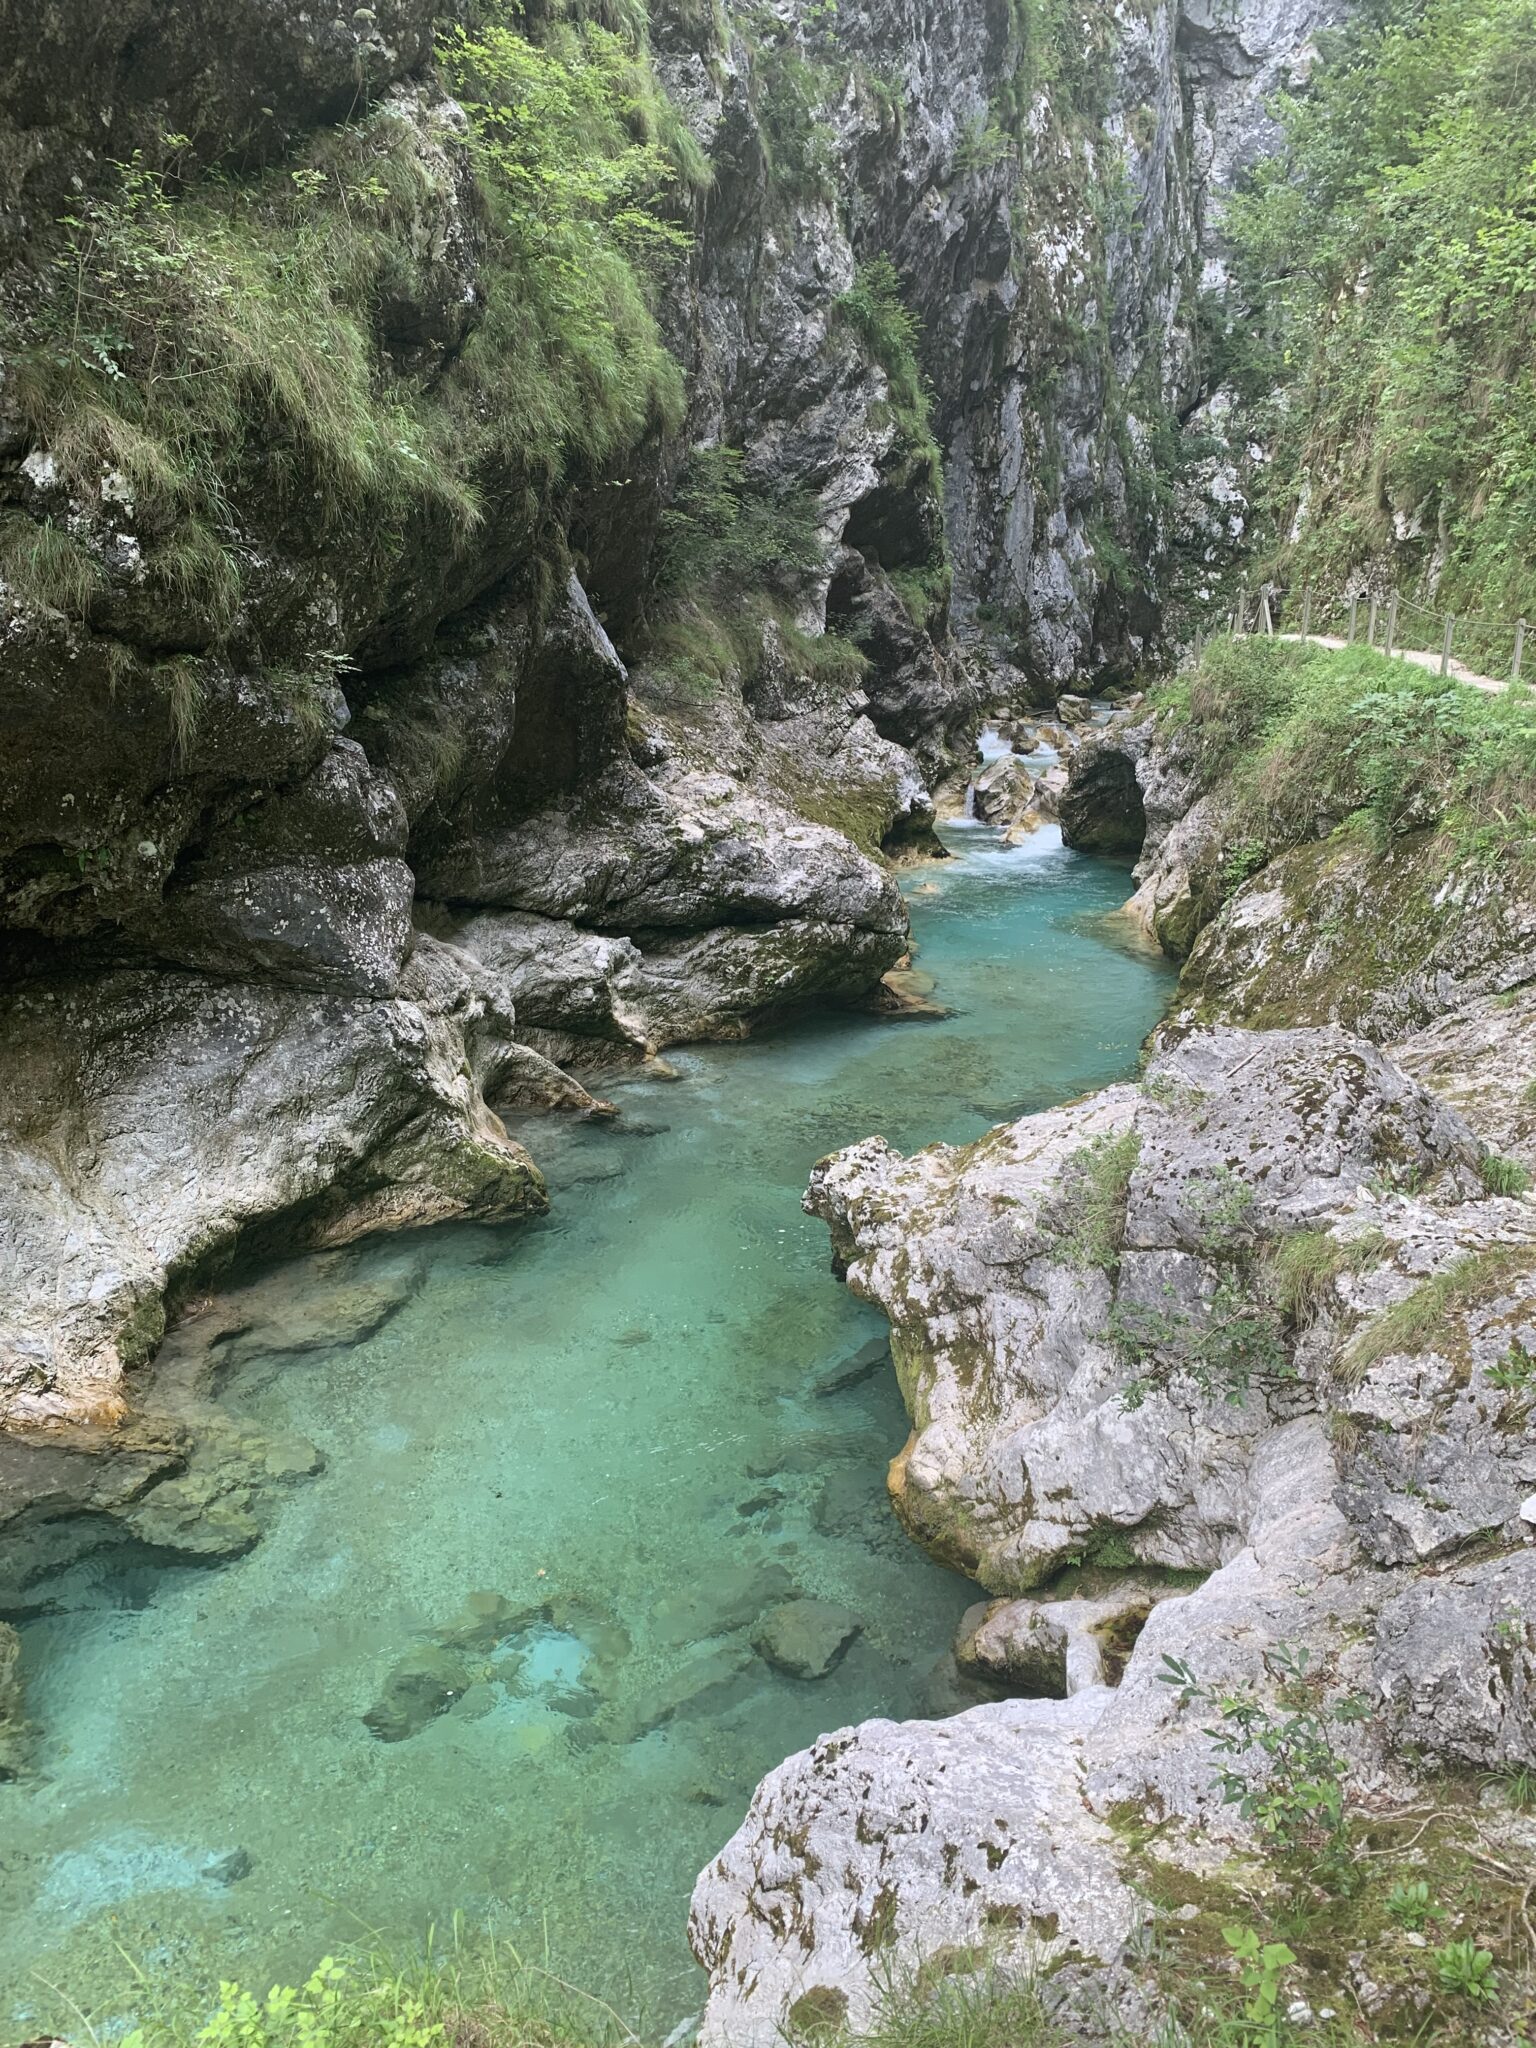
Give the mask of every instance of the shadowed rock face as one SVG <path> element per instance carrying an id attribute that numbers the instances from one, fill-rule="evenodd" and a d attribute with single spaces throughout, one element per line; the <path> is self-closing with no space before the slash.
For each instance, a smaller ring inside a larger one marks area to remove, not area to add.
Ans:
<path id="1" fill-rule="evenodd" d="M 1069 783 L 1060 800 L 1059 812 L 1064 844 L 1088 852 L 1140 854 L 1146 836 L 1147 820 L 1134 759 L 1114 737 L 1086 742 L 1073 752 Z"/>
<path id="2" fill-rule="evenodd" d="M 5 0 L 0 9 L 0 171 L 0 246 L 26 228 L 29 216 L 49 219 L 83 154 L 126 162 L 137 148 L 157 153 L 166 135 L 186 137 L 208 157 L 236 154 L 246 162 L 275 156 L 294 132 L 347 116 L 428 59 L 433 22 L 443 11 L 426 0 L 379 0 L 370 8 L 311 6 L 287 0 L 133 0 L 108 8 L 61 0 Z"/>

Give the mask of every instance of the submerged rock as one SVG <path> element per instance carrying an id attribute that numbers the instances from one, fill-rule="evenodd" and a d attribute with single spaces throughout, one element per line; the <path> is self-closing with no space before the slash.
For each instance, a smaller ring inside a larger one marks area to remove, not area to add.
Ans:
<path id="1" fill-rule="evenodd" d="M 372 1735 L 381 1742 L 393 1743 L 409 1739 L 450 1708 L 471 1684 L 472 1670 L 461 1656 L 442 1646 L 422 1646 L 403 1657 L 386 1676 L 378 1700 L 361 1717 Z"/>
<path id="2" fill-rule="evenodd" d="M 888 1338 L 881 1337 L 870 1340 L 853 1352 L 812 1375 L 806 1390 L 815 1398 L 830 1398 L 857 1388 L 884 1371 L 890 1364 L 890 1347 Z"/>
<path id="3" fill-rule="evenodd" d="M 763 1615 L 752 1635 L 753 1647 L 768 1665 L 788 1676 L 803 1680 L 817 1680 L 828 1676 L 863 1629 L 862 1620 L 848 1609 L 818 1599 L 799 1597 L 775 1607 Z"/>
<path id="4" fill-rule="evenodd" d="M 653 1610 L 651 1628 L 656 1641 L 680 1645 L 734 1632 L 753 1624 L 768 1605 L 783 1598 L 791 1589 L 791 1577 L 782 1565 L 772 1562 L 714 1569 L 698 1584 L 681 1593 L 665 1596 Z"/>
<path id="5" fill-rule="evenodd" d="M 27 1755 L 31 1731 L 25 1716 L 21 1672 L 21 1643 L 17 1630 L 0 1620 L 0 1782 L 21 1776 Z"/>

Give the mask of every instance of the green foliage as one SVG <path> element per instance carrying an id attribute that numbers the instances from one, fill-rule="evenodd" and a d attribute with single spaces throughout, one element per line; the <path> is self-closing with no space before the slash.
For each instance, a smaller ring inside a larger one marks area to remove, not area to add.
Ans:
<path id="1" fill-rule="evenodd" d="M 1259 315 L 1241 322 L 1251 391 L 1279 398 L 1259 409 L 1276 451 L 1262 487 L 1280 555 L 1291 578 L 1338 582 L 1341 572 L 1394 541 L 1395 522 L 1409 522 L 1424 537 L 1412 546 L 1424 568 L 1437 561 L 1436 603 L 1459 613 L 1502 613 L 1507 621 L 1536 605 L 1536 83 L 1527 60 L 1536 35 L 1536 0 L 1381 0 L 1323 40 L 1324 58 L 1303 95 L 1278 102 L 1286 141 L 1228 213 L 1245 300 Z M 1300 504 L 1299 540 L 1285 542 Z"/>
<path id="2" fill-rule="evenodd" d="M 1502 1362 L 1488 1371 L 1489 1384 L 1501 1390 L 1519 1392 L 1536 1391 L 1536 1358 L 1516 1340 Z"/>
<path id="3" fill-rule="evenodd" d="M 1222 1267 L 1208 1296 L 1194 1312 L 1176 1304 L 1116 1303 L 1105 1334 L 1132 1374 L 1120 1397 L 1125 1408 L 1135 1410 L 1154 1392 L 1185 1386 L 1207 1399 L 1218 1397 L 1240 1406 L 1254 1385 L 1274 1385 L 1293 1376 L 1274 1308 L 1257 1296 L 1246 1271 L 1235 1265 Z"/>
<path id="4" fill-rule="evenodd" d="M 1385 1912 L 1398 1925 L 1412 1932 L 1422 1931 L 1440 1913 L 1432 1901 L 1428 1884 L 1422 1880 L 1409 1882 L 1400 1880 L 1394 1883 L 1384 1903 Z"/>
<path id="5" fill-rule="evenodd" d="M 235 1982 L 222 1982 L 214 1999 L 205 1989 L 156 1970 L 135 1970 L 135 1983 L 124 1999 L 137 2021 L 120 2048 L 455 2048 L 608 2048 L 637 2039 L 609 2005 L 524 1959 L 510 1945 L 488 1936 L 470 1936 L 457 1921 L 445 1943 L 431 1933 L 423 1952 L 408 1958 L 371 1949 L 322 1959 L 300 1986 L 273 1986 L 263 1997 Z"/>
<path id="6" fill-rule="evenodd" d="M 1310 1323 L 1332 1299 L 1336 1280 L 1346 1272 L 1360 1272 L 1379 1262 L 1386 1242 L 1379 1228 L 1372 1228 L 1344 1240 L 1322 1230 L 1296 1232 L 1279 1240 L 1267 1256 L 1266 1267 L 1270 1294 L 1282 1316 L 1298 1324 Z"/>
<path id="7" fill-rule="evenodd" d="M 1140 1154 L 1141 1139 L 1133 1129 L 1114 1137 L 1100 1136 L 1073 1154 L 1066 1164 L 1063 1196 L 1070 1220 L 1059 1242 L 1060 1255 L 1080 1272 L 1096 1268 L 1112 1276 L 1118 1269 L 1128 1184 Z"/>
<path id="8" fill-rule="evenodd" d="M 167 137 L 159 168 L 138 157 L 117 166 L 62 219 L 4 342 L 12 401 L 73 494 L 89 504 L 106 490 L 130 509 L 148 595 L 193 612 L 201 642 L 228 636 L 239 618 L 244 534 L 279 523 L 312 536 L 358 535 L 370 553 L 358 575 L 383 574 L 409 531 L 433 533 L 447 554 L 465 545 L 492 490 L 534 530 L 541 494 L 631 446 L 654 421 L 680 418 L 682 377 L 663 346 L 648 300 L 687 238 L 673 213 L 705 173 L 650 70 L 642 9 L 607 10 L 617 26 L 559 16 L 533 36 L 512 0 L 492 0 L 475 28 L 446 31 L 443 62 L 471 117 L 470 154 L 485 194 L 490 232 L 483 313 L 451 360 L 418 377 L 393 364 L 380 344 L 379 306 L 444 289 L 429 273 L 440 222 L 455 204 L 463 145 L 455 131 L 425 131 L 386 107 L 312 139 L 302 157 L 247 178 L 182 166 L 183 139 Z M 79 616 L 89 609 L 99 576 L 46 524 L 29 534 L 8 519 L 2 547 L 8 582 Z"/>
<path id="9" fill-rule="evenodd" d="M 1517 1161 L 1489 1152 L 1481 1159 L 1479 1171 L 1484 1188 L 1490 1195 L 1519 1197 L 1529 1190 L 1532 1178 L 1530 1172 Z"/>
<path id="10" fill-rule="evenodd" d="M 887 579 L 913 622 L 936 636 L 941 631 L 951 596 L 952 578 L 948 564 L 942 561 L 913 568 L 909 567 L 886 570 Z"/>
<path id="11" fill-rule="evenodd" d="M 1483 1782 L 1501 1794 L 1507 1806 L 1514 1812 L 1528 1815 L 1536 1812 L 1536 1769 L 1528 1765 L 1517 1765 L 1502 1771 L 1488 1774 Z M 1501 1632 L 1511 1628 L 1523 1635 L 1525 1629 L 1520 1621 L 1512 1617 L 1509 1622 L 1500 1625 Z"/>
<path id="12" fill-rule="evenodd" d="M 53 608 L 80 619 L 88 615 L 92 602 L 105 588 L 106 580 L 102 566 L 65 527 L 52 520 L 35 521 L 19 516 L 0 518 L 0 582 L 27 603 Z"/>
<path id="13" fill-rule="evenodd" d="M 840 2048 L 855 2040 L 861 2048 L 1059 2048 L 1065 2048 L 1064 2036 L 1047 2018 L 1035 1983 L 989 1966 L 983 1951 L 951 1952 L 952 1970 L 918 1972 L 915 1977 L 887 1985 L 873 2022 L 856 2036 L 837 2028 L 829 2037 Z"/>
<path id="14" fill-rule="evenodd" d="M 1249 837 L 1240 840 L 1229 847 L 1224 856 L 1219 871 L 1219 878 L 1224 895 L 1233 893 L 1265 865 L 1268 859 L 1268 848 L 1262 839 Z"/>
<path id="15" fill-rule="evenodd" d="M 1120 1398 L 1130 1410 L 1142 1406 L 1150 1393 L 1185 1386 L 1207 1399 L 1217 1397 L 1241 1405 L 1254 1385 L 1273 1386 L 1292 1377 L 1282 1320 L 1290 1311 L 1276 1302 L 1270 1267 L 1256 1256 L 1252 1227 L 1253 1191 L 1240 1175 L 1225 1167 L 1189 1182 L 1182 1192 L 1193 1245 L 1209 1263 L 1214 1276 L 1201 1299 L 1192 1305 L 1181 1300 L 1167 1284 L 1161 1300 L 1117 1299 L 1104 1333 L 1132 1374 Z"/>
<path id="16" fill-rule="evenodd" d="M 841 634 L 807 635 L 794 621 L 791 602 L 798 588 L 826 565 L 827 547 L 820 527 L 821 509 L 813 495 L 804 490 L 772 491 L 749 479 L 741 450 L 702 446 L 692 452 L 661 525 L 655 592 L 662 610 L 648 631 L 647 662 L 655 680 L 683 698 L 711 696 L 731 677 L 749 683 L 762 668 L 766 632 L 794 673 L 836 687 L 856 682 L 868 666 L 866 657 Z"/>
<path id="17" fill-rule="evenodd" d="M 661 556 L 656 583 L 662 592 L 689 596 L 706 587 L 726 597 L 775 585 L 792 590 L 799 580 L 824 568 L 827 550 L 820 528 L 821 509 L 811 492 L 795 489 L 776 493 L 753 484 L 746 474 L 744 453 L 728 447 L 698 447 L 692 452 L 661 523 Z"/>
<path id="18" fill-rule="evenodd" d="M 1442 1990 L 1472 2003 L 1492 2003 L 1498 1996 L 1498 1977 L 1491 1952 L 1480 1948 L 1470 1937 L 1448 1942 L 1436 1950 L 1432 1959 L 1436 1981 Z"/>
<path id="19" fill-rule="evenodd" d="M 1299 1958 L 1285 1942 L 1265 1941 L 1252 1926 L 1237 1924 L 1223 1928 L 1223 1937 L 1238 1967 L 1239 1980 L 1246 1994 L 1240 2026 L 1232 2033 L 1235 2048 L 1279 2048 L 1284 2020 L 1280 2001 L 1286 1972 Z"/>
<path id="20" fill-rule="evenodd" d="M 960 170 L 972 172 L 983 172 L 1009 159 L 1014 153 L 1014 144 L 996 115 L 977 114 L 969 118 L 963 128 L 956 150 L 955 162 Z"/>
<path id="21" fill-rule="evenodd" d="M 917 318 L 906 304 L 897 270 L 890 258 L 882 254 L 859 266 L 853 287 L 837 302 L 838 317 L 860 337 L 871 359 L 886 372 L 890 404 L 908 454 L 908 480 L 914 480 L 925 470 L 937 490 L 941 463 L 930 420 L 931 400 L 917 355 L 921 332 Z"/>
<path id="22" fill-rule="evenodd" d="M 1208 1731 L 1218 1755 L 1231 1760 L 1218 1768 L 1216 1781 L 1224 1799 L 1255 1825 L 1279 1855 L 1329 1873 L 1331 1883 L 1346 1883 L 1348 1872 L 1347 1809 L 1348 1764 L 1333 1740 L 1332 1724 L 1361 1719 L 1370 1707 L 1363 1699 L 1346 1699 L 1325 1712 L 1309 1667 L 1309 1652 L 1282 1645 L 1265 1658 L 1265 1671 L 1272 1682 L 1274 1706 L 1251 1684 L 1218 1692 L 1203 1687 L 1186 1663 L 1165 1654 L 1160 1681 L 1177 1688 L 1180 1707 L 1198 1703 L 1217 1715 Z"/>
<path id="23" fill-rule="evenodd" d="M 1207 787 L 1224 780 L 1231 797 L 1233 840 L 1261 840 L 1272 852 L 1314 836 L 1318 818 L 1357 819 L 1383 847 L 1403 833 L 1434 828 L 1455 856 L 1531 858 L 1536 847 L 1536 695 L 1524 690 L 1490 694 L 1359 648 L 1337 651 L 1265 639 L 1213 640 L 1196 669 L 1160 686 L 1155 698 L 1168 729 L 1180 733 Z"/>
<path id="24" fill-rule="evenodd" d="M 826 195 L 834 184 L 836 165 L 825 109 L 834 87 L 845 74 L 842 69 L 808 53 L 791 26 L 780 21 L 767 6 L 739 8 L 736 21 L 751 45 L 754 104 L 767 158 L 769 201 Z M 810 40 L 828 39 L 835 33 L 836 9 L 830 0 L 815 0 L 801 9 L 799 26 Z"/>

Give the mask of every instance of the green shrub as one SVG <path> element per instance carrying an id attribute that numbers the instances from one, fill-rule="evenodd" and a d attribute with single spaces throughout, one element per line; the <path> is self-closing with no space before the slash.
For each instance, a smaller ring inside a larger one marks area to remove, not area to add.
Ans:
<path id="1" fill-rule="evenodd" d="M 755 484 L 746 473 L 744 453 L 731 447 L 697 447 L 689 457 L 660 525 L 661 547 L 656 581 L 660 593 L 687 597 L 707 588 L 729 599 L 776 584 L 791 591 L 800 580 L 824 567 L 828 551 L 820 529 L 821 509 L 812 493 L 798 488 L 776 491 Z"/>

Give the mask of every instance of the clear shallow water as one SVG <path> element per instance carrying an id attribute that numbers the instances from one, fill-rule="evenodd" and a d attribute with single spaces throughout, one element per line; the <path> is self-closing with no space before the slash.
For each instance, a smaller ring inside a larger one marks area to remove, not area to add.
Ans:
<path id="1" fill-rule="evenodd" d="M 908 1544 L 884 1504 L 883 1470 L 907 1431 L 888 1371 L 829 1397 L 814 1381 L 885 1327 L 830 1278 L 825 1230 L 797 1207 L 810 1165 L 825 1151 L 878 1130 L 901 1147 L 957 1138 L 1127 1074 L 1168 993 L 1165 971 L 1096 929 L 1128 890 L 1124 867 L 1064 853 L 1053 829 L 1010 852 L 983 826 L 947 832 L 961 858 L 908 879 L 920 965 L 957 1014 L 939 1023 L 829 1017 L 750 1044 L 673 1054 L 681 1079 L 616 1081 L 617 1125 L 531 1124 L 521 1132 L 548 1172 L 555 1204 L 548 1221 L 502 1234 L 466 1228 L 359 1249 L 338 1267 L 289 1269 L 294 1289 L 411 1277 L 414 1295 L 366 1342 L 238 1368 L 223 1399 L 258 1425 L 301 1431 L 325 1452 L 326 1470 L 280 1496 L 267 1537 L 248 1556 L 215 1570 L 78 1571 L 53 1615 L 23 1632 L 31 1701 L 45 1733 L 38 1780 L 0 1789 L 0 2028 L 62 2018 L 44 1978 L 107 2018 L 132 2010 L 119 1945 L 141 1963 L 267 1983 L 370 1926 L 403 1943 L 455 1912 L 498 1928 L 635 2017 L 667 2025 L 700 2002 L 683 1930 L 692 1878 L 735 1827 L 762 1773 L 825 1730 L 868 1715 L 943 1712 L 962 1705 L 944 1654 L 973 1588 Z M 407 1740 L 378 1741 L 363 1722 L 392 1666 L 470 1625 L 465 1601 L 479 1591 L 549 1612 L 524 1626 L 484 1625 L 466 1649 L 469 1691 Z M 751 1618 L 787 1586 L 852 1608 L 864 1631 L 827 1679 L 780 1677 L 750 1650 Z"/>

